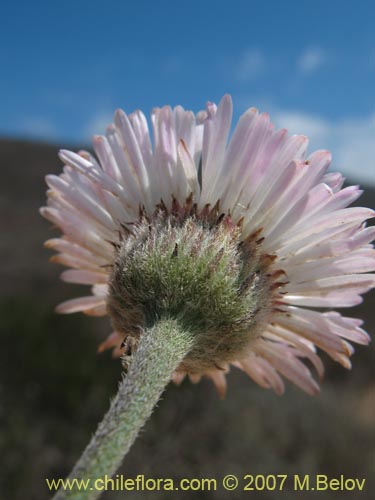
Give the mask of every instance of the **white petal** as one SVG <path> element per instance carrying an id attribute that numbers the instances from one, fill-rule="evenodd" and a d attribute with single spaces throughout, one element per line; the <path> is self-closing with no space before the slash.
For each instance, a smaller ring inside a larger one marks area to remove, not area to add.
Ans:
<path id="1" fill-rule="evenodd" d="M 311 226 L 305 227 L 299 231 L 293 229 L 278 240 L 278 243 L 273 242 L 275 246 L 274 251 L 275 251 L 281 246 L 284 241 L 287 241 L 289 246 L 292 243 L 302 240 L 306 236 L 313 240 L 315 236 L 327 229 L 334 228 L 335 230 L 341 226 L 346 224 L 353 223 L 359 224 L 369 218 L 374 217 L 375 212 L 367 208 L 355 207 L 351 207 L 338 210 L 332 213 L 326 214 L 315 219 Z M 268 251 L 266 244 L 265 247 Z"/>
<path id="2" fill-rule="evenodd" d="M 375 251 L 371 249 L 359 250 L 347 254 L 343 257 L 337 257 L 323 258 L 300 263 L 284 267 L 289 281 L 295 283 L 301 283 L 315 279 L 327 277 L 358 273 L 375 271 Z"/>
<path id="3" fill-rule="evenodd" d="M 66 201 L 78 211 L 82 211 L 90 217 L 94 218 L 101 224 L 113 230 L 116 226 L 111 216 L 100 203 L 91 197 L 87 190 L 83 188 L 79 189 L 79 185 L 72 185 L 65 181 L 60 177 L 52 175 L 47 175 L 46 180 L 47 184 L 58 194 L 65 198 Z"/>
<path id="4" fill-rule="evenodd" d="M 154 109 L 152 115 L 152 120 L 154 135 L 155 148 L 152 168 L 158 173 L 158 177 L 157 182 L 159 197 L 156 201 L 157 204 L 161 198 L 167 207 L 170 207 L 173 195 L 175 194 L 177 186 L 176 181 L 177 147 L 177 142 L 173 112 L 168 105 L 160 109 Z"/>
<path id="5" fill-rule="evenodd" d="M 136 138 L 138 143 L 139 147 L 143 160 L 145 166 L 149 169 L 152 163 L 152 150 L 149 130 L 148 126 L 147 121 L 143 113 L 139 110 L 138 110 L 128 116 L 130 121 Z"/>
<path id="6" fill-rule="evenodd" d="M 192 192 L 196 197 L 199 195 L 199 185 L 197 172 L 194 161 L 191 156 L 184 142 L 181 139 L 178 146 L 178 157 L 177 168 L 181 176 L 179 180 L 176 196 L 177 198 L 181 192 L 181 202 L 183 203 L 185 198 Z"/>
<path id="7" fill-rule="evenodd" d="M 279 314 L 275 319 L 276 324 L 289 331 L 293 332 L 303 338 L 305 338 L 312 342 L 317 346 L 326 351 L 328 350 L 345 353 L 346 351 L 341 339 L 333 332 L 331 330 L 327 322 L 321 313 L 297 307 L 288 307 L 289 314 Z"/>
<path id="8" fill-rule="evenodd" d="M 216 112 L 209 103 L 207 109 L 208 117 L 204 124 L 204 130 L 202 156 L 202 194 L 201 205 L 208 203 L 216 203 L 214 188 L 219 180 L 219 173 L 221 170 L 224 158 L 226 145 L 231 124 L 232 116 L 232 101 L 229 95 L 225 95 L 220 102 Z"/>
<path id="9" fill-rule="evenodd" d="M 115 114 L 115 124 L 120 136 L 127 155 L 127 158 L 131 166 L 136 174 L 143 193 L 148 194 L 150 186 L 149 179 L 146 167 L 144 163 L 142 154 L 135 134 L 127 115 L 121 110 L 117 110 Z"/>
<path id="10" fill-rule="evenodd" d="M 300 283 L 290 283 L 285 286 L 288 292 L 300 294 L 316 294 L 322 297 L 328 291 L 332 291 L 341 290 L 346 288 L 355 291 L 355 293 L 363 293 L 371 288 L 375 286 L 375 274 L 365 274 L 342 275 L 311 280 Z"/>

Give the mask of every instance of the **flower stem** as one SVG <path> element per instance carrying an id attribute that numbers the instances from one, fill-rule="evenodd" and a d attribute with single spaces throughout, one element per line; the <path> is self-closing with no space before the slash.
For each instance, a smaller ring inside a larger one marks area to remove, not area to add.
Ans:
<path id="1" fill-rule="evenodd" d="M 91 480 L 88 487 L 79 491 L 75 484 L 74 491 L 60 489 L 55 495 L 54 500 L 72 499 L 77 500 L 91 500 L 99 497 L 102 491 L 96 490 L 94 483 L 96 479 L 113 476 L 151 413 L 160 396 L 171 378 L 173 372 L 187 354 L 193 345 L 193 338 L 191 334 L 183 330 L 175 319 L 163 319 L 142 334 L 138 347 L 134 355 L 128 372 L 119 385 L 119 391 L 111 403 L 110 408 L 94 435 L 67 479 L 78 479 Z M 105 483 L 100 482 L 100 487 Z"/>

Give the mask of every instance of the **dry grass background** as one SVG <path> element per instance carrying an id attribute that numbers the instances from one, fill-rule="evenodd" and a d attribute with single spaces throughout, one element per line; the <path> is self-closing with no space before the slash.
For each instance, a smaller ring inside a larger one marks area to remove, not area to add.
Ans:
<path id="1" fill-rule="evenodd" d="M 57 278 L 62 269 L 47 262 L 49 252 L 42 248 L 42 242 L 54 233 L 38 214 L 38 207 L 44 204 L 45 192 L 44 175 L 61 171 L 54 146 L 6 140 L 0 142 L 0 166 L 1 170 L 0 213 L 1 234 L 0 331 L 2 346 L 0 353 L 0 498 L 12 500 L 43 500 L 49 498 L 44 478 L 64 477 L 79 455 L 108 406 L 109 399 L 115 392 L 121 371 L 120 362 L 112 360 L 109 353 L 96 355 L 96 347 L 109 331 L 109 322 L 80 316 L 58 316 L 52 310 L 58 302 L 79 294 L 80 288 L 61 283 Z M 367 348 L 359 346 L 353 360 L 354 368 L 350 373 L 326 358 L 327 372 L 321 395 L 313 399 L 290 385 L 282 398 L 257 387 L 243 374 L 234 370 L 229 376 L 229 388 L 227 398 L 221 402 L 208 380 L 196 386 L 186 382 L 180 387 L 169 386 L 161 402 L 119 471 L 127 477 L 143 474 L 147 477 L 178 478 L 210 477 L 219 479 L 229 473 L 241 478 L 246 474 L 326 474 L 332 477 L 366 478 L 366 487 L 362 493 L 317 492 L 303 493 L 304 498 L 333 499 L 337 498 L 371 500 L 375 490 L 375 437 L 374 344 Z M 181 498 L 214 499 L 239 499 L 251 497 L 264 499 L 301 498 L 302 494 L 290 491 L 290 481 L 283 492 L 225 492 L 221 487 L 215 492 L 173 492 L 105 493 L 104 499 L 136 498 L 177 500 Z M 374 294 L 369 294 L 364 304 L 349 313 L 366 319 L 366 328 L 372 335 L 375 331 Z M 375 190 L 368 189 L 359 204 L 374 206 Z"/>

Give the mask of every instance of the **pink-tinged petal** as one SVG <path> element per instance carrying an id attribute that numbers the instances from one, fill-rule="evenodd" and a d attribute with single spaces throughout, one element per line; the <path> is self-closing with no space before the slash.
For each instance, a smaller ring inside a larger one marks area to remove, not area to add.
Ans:
<path id="1" fill-rule="evenodd" d="M 306 192 L 313 187 L 313 186 L 322 182 L 324 175 L 327 171 L 329 167 L 332 160 L 332 156 L 330 152 L 326 150 L 318 150 L 311 154 L 304 162 L 308 168 L 303 170 L 303 177 L 301 177 L 301 188 Z"/>
<path id="2" fill-rule="evenodd" d="M 68 270 L 63 272 L 60 276 L 61 280 L 69 283 L 82 284 L 90 284 L 88 285 L 99 283 L 107 283 L 108 279 L 108 273 L 74 269 L 75 270 Z"/>
<path id="3" fill-rule="evenodd" d="M 213 382 L 217 390 L 220 397 L 220 398 L 224 398 L 226 393 L 227 385 L 226 377 L 224 372 L 219 370 L 214 370 L 216 371 L 211 371 L 206 373 L 206 374 Z"/>
<path id="4" fill-rule="evenodd" d="M 329 213 L 347 207 L 359 198 L 362 194 L 363 190 L 359 189 L 359 186 L 355 185 L 356 186 L 350 186 L 335 193 L 328 203 L 321 207 L 317 212 L 321 214 Z"/>
<path id="5" fill-rule="evenodd" d="M 160 198 L 156 200 L 156 204 L 162 199 L 168 208 L 169 207 L 176 187 L 176 181 L 175 177 L 177 158 L 177 142 L 173 112 L 169 106 L 154 109 L 152 115 L 152 122 L 154 134 L 154 148 L 153 169 L 158 173 L 157 182 L 157 190 Z"/>
<path id="6" fill-rule="evenodd" d="M 283 242 L 277 252 L 280 262 L 288 261 L 288 264 L 293 261 L 297 262 L 311 259 L 306 256 L 310 253 L 316 253 L 324 257 L 328 257 L 336 255 L 329 250 L 330 245 L 339 245 L 338 251 L 340 256 L 340 248 L 343 247 L 345 252 L 350 250 L 349 240 L 361 230 L 360 225 L 357 221 L 342 224 L 338 226 L 334 226 L 324 230 L 317 234 L 308 234 L 299 240 L 295 240 L 289 243 L 288 241 Z M 318 250 L 323 246 L 330 251 L 326 254 Z M 312 261 L 316 258 L 311 257 Z"/>
<path id="7" fill-rule="evenodd" d="M 295 136 L 288 137 L 284 129 L 273 134 L 265 146 L 266 153 L 262 157 L 267 157 L 269 144 L 273 156 L 269 160 L 269 164 L 266 160 L 258 169 L 258 173 L 255 177 L 250 176 L 244 188 L 239 201 L 238 210 L 242 207 L 249 207 L 241 212 L 241 216 L 245 216 L 245 221 L 250 221 L 249 227 L 247 232 L 251 232 L 251 220 L 260 228 L 260 222 L 257 218 L 256 212 L 259 210 L 259 206 L 278 180 L 283 171 L 288 168 L 293 162 L 297 163 L 303 161 L 308 142 L 306 136 Z M 279 192 L 277 198 L 280 198 L 283 193 Z"/>
<path id="8" fill-rule="evenodd" d="M 109 288 L 107 282 L 106 284 L 102 283 L 98 283 L 91 287 L 91 289 L 92 293 L 103 298 L 107 298 Z"/>
<path id="9" fill-rule="evenodd" d="M 295 348 L 297 353 L 299 352 L 298 357 L 306 357 L 313 365 L 319 377 L 320 381 L 322 380 L 324 373 L 324 366 L 321 360 L 314 350 L 305 343 L 300 340 L 299 336 L 292 331 L 284 329 L 277 325 L 273 326 L 269 325 L 263 337 L 279 342 L 284 342 L 289 345 Z"/>
<path id="10" fill-rule="evenodd" d="M 95 263 L 90 263 L 89 261 L 78 258 L 68 254 L 63 254 L 61 253 L 50 257 L 49 262 L 59 264 L 76 269 L 80 269 L 92 271 L 96 272 L 99 270 L 103 270 Z"/>
<path id="11" fill-rule="evenodd" d="M 231 138 L 226 152 L 226 156 L 225 161 L 228 168 L 238 161 L 239 156 L 244 155 L 244 145 L 246 145 L 248 138 L 251 133 L 253 125 L 258 117 L 258 111 L 254 108 L 250 108 L 241 116 L 239 121 L 235 129 Z"/>
<path id="12" fill-rule="evenodd" d="M 178 188 L 176 194 L 177 198 L 181 194 L 181 200 L 183 200 L 189 196 L 192 192 L 196 197 L 199 193 L 199 185 L 197 172 L 194 161 L 191 156 L 183 140 L 180 140 L 178 147 L 178 157 L 177 168 L 181 176 L 179 179 Z"/>
<path id="13" fill-rule="evenodd" d="M 101 186 L 101 188 L 113 193 L 120 197 L 124 196 L 124 188 L 111 177 L 103 171 L 99 170 L 90 162 L 75 153 L 65 150 L 61 150 L 59 153 L 61 160 L 82 174 L 86 176 L 93 182 Z"/>
<path id="14" fill-rule="evenodd" d="M 146 194 L 149 188 L 149 183 L 148 172 L 143 160 L 142 154 L 135 134 L 128 117 L 122 110 L 117 110 L 114 119 L 116 128 L 118 132 L 126 152 L 128 161 L 136 174 L 141 187 Z"/>
<path id="15" fill-rule="evenodd" d="M 277 395 L 282 395 L 285 389 L 284 382 L 273 366 L 269 362 L 251 352 L 248 357 L 236 363 L 235 366 L 237 366 L 241 369 L 260 386 L 264 388 L 270 388 L 274 390 Z"/>
<path id="16" fill-rule="evenodd" d="M 148 126 L 147 121 L 144 115 L 140 110 L 136 110 L 136 111 L 128 116 L 130 122 L 132 126 L 145 166 L 148 167 L 152 164 L 152 149 L 151 145 L 150 134 Z"/>
<path id="17" fill-rule="evenodd" d="M 308 335 L 311 340 L 318 346 L 325 350 L 344 352 L 347 350 L 342 343 L 337 337 L 342 337 L 360 344 L 365 345 L 369 343 L 370 339 L 368 335 L 364 330 L 360 328 L 363 322 L 357 319 L 345 317 L 338 313 L 332 311 L 324 313 L 292 306 L 288 306 L 284 309 L 288 314 L 280 313 L 282 314 L 277 316 L 276 321 L 286 328 L 289 328 L 296 333 L 300 335 Z"/>
<path id="18" fill-rule="evenodd" d="M 312 226 L 318 218 L 335 211 L 346 207 L 356 200 L 363 192 L 356 186 L 352 186 L 334 194 L 332 190 L 324 184 L 320 184 L 311 189 L 307 196 L 298 202 L 291 211 L 286 214 L 283 221 L 284 223 L 278 224 L 275 231 L 268 235 L 269 240 L 272 240 L 272 244 L 277 246 L 279 237 L 284 233 L 286 229 L 293 227 L 293 233 L 297 232 L 302 229 L 307 225 Z M 326 194 L 325 196 L 322 188 L 318 188 L 325 185 Z"/>
<path id="19" fill-rule="evenodd" d="M 81 219 L 73 214 L 63 213 L 55 208 L 47 207 L 42 207 L 40 210 L 41 215 L 61 228 L 66 235 L 88 250 L 101 256 L 105 259 L 111 260 L 113 257 L 113 249 L 107 242 L 100 238 L 96 232 L 89 226 L 83 225 Z"/>
<path id="20" fill-rule="evenodd" d="M 286 218 L 295 205 L 305 196 L 314 185 L 314 181 L 318 178 L 322 177 L 321 173 L 327 169 L 331 160 L 330 154 L 325 151 L 317 152 L 311 160 L 306 162 L 294 162 L 296 167 L 296 171 L 290 181 L 286 188 L 280 187 L 272 209 L 267 211 L 264 216 L 256 220 L 257 227 L 263 227 L 269 234 L 277 225 L 282 219 Z M 265 243 L 265 250 L 271 247 L 277 248 L 274 237 L 268 239 Z M 291 222 L 295 223 L 294 216 Z M 313 168 L 315 163 L 317 168 Z M 249 223 L 252 222 L 250 217 Z"/>
<path id="21" fill-rule="evenodd" d="M 99 160 L 104 172 L 105 172 L 119 183 L 123 182 L 120 170 L 115 157 L 108 141 L 106 137 L 95 135 L 93 138 L 93 144 L 94 150 Z"/>
<path id="22" fill-rule="evenodd" d="M 182 106 L 177 106 L 173 109 L 176 132 L 176 137 L 178 142 L 182 140 L 185 145 L 188 152 L 191 157 L 194 155 L 195 149 L 195 141 L 196 137 L 195 124 L 195 118 L 194 114 L 190 111 L 185 111 Z"/>
<path id="23" fill-rule="evenodd" d="M 282 265 L 285 269 L 289 269 L 295 265 L 310 261 L 320 261 L 323 259 L 333 257 L 339 257 L 348 253 L 351 251 L 350 239 L 337 239 L 333 238 L 330 240 L 324 236 L 320 241 L 314 242 L 312 238 L 308 238 L 309 245 L 307 245 L 295 254 L 292 253 L 283 259 Z"/>
<path id="24" fill-rule="evenodd" d="M 111 213 L 113 218 L 117 223 L 118 225 L 134 221 L 136 216 L 135 206 L 127 204 L 125 207 L 123 201 L 116 196 L 109 192 L 104 191 L 103 194 L 104 203 L 107 208 Z"/>
<path id="25" fill-rule="evenodd" d="M 342 187 L 344 183 L 345 179 L 339 172 L 329 172 L 323 176 L 322 181 L 323 182 L 331 187 L 331 189 L 335 192 L 339 191 Z"/>
<path id="26" fill-rule="evenodd" d="M 208 117 L 204 125 L 204 130 L 202 156 L 202 195 L 201 204 L 217 202 L 213 198 L 213 189 L 218 179 L 218 172 L 220 172 L 224 158 L 227 141 L 231 125 L 232 117 L 232 101 L 230 95 L 225 95 L 220 102 L 216 112 L 215 113 L 209 104 L 207 108 Z"/>
<path id="27" fill-rule="evenodd" d="M 360 328 L 363 324 L 363 321 L 361 319 L 353 318 L 348 318 L 335 311 L 330 311 L 323 313 L 317 313 L 314 311 L 310 311 L 314 314 L 319 314 L 321 318 L 325 321 L 336 334 L 353 341 L 359 344 L 368 344 L 370 341 L 370 337 L 365 331 Z"/>
<path id="28" fill-rule="evenodd" d="M 371 274 L 362 274 L 356 274 L 330 277 L 312 280 L 301 283 L 289 283 L 286 287 L 289 293 L 307 293 L 323 295 L 328 291 L 335 290 L 340 290 L 348 288 L 354 291 L 354 293 L 363 293 L 375 286 L 375 275 Z"/>
<path id="29" fill-rule="evenodd" d="M 264 223 L 268 216 L 271 218 L 277 205 L 285 195 L 285 194 L 297 175 L 298 169 L 298 165 L 296 162 L 292 162 L 287 168 L 282 171 L 275 181 L 268 193 L 264 198 L 258 209 L 258 211 L 254 216 L 255 221 L 251 221 L 251 218 L 247 219 L 249 220 L 248 225 L 253 225 L 256 220 L 256 228 L 264 226 L 268 229 L 268 227 Z"/>
<path id="30" fill-rule="evenodd" d="M 189 376 L 190 381 L 194 384 L 200 383 L 202 376 L 203 375 L 195 373 L 190 373 Z"/>
<path id="31" fill-rule="evenodd" d="M 332 213 L 325 214 L 315 219 L 311 226 L 305 227 L 299 231 L 293 229 L 289 232 L 279 239 L 279 243 L 274 245 L 276 250 L 281 247 L 283 242 L 287 241 L 289 245 L 293 242 L 297 242 L 301 240 L 305 237 L 309 237 L 311 240 L 316 235 L 330 228 L 338 229 L 341 225 L 353 223 L 360 224 L 364 221 L 375 216 L 375 212 L 371 209 L 360 207 L 351 207 L 335 211 Z"/>
<path id="32" fill-rule="evenodd" d="M 125 190 L 128 201 L 132 204 L 138 205 L 143 198 L 146 198 L 147 192 L 141 190 L 140 182 L 137 174 L 131 164 L 131 160 L 118 130 L 115 126 L 111 125 L 107 127 L 107 139 L 111 149 L 112 154 L 115 160 L 117 167 L 119 181 Z"/>
<path id="33" fill-rule="evenodd" d="M 356 318 L 348 317 L 344 317 L 339 313 L 335 311 L 329 311 L 324 313 L 323 312 L 323 316 L 328 318 L 336 323 L 348 328 L 359 327 L 363 325 L 364 321 L 360 319 Z"/>
<path id="34" fill-rule="evenodd" d="M 263 144 L 263 148 L 259 154 L 257 162 L 257 168 L 258 174 L 257 178 L 251 176 L 251 180 L 247 180 L 241 192 L 236 187 L 233 183 L 229 182 L 229 187 L 226 191 L 228 195 L 227 199 L 224 199 L 225 205 L 232 210 L 233 214 L 240 215 L 243 211 L 242 206 L 249 206 L 245 213 L 247 219 L 255 218 L 257 213 L 264 201 L 269 195 L 270 190 L 274 187 L 284 169 L 280 167 L 279 162 L 286 144 L 292 139 L 288 138 L 287 131 L 283 129 L 273 132 L 272 126 L 269 124 L 267 139 Z M 228 167 L 232 171 L 232 164 L 235 162 L 226 159 Z M 244 149 L 244 155 L 247 150 Z"/>
<path id="35" fill-rule="evenodd" d="M 353 318 L 344 318 L 339 315 L 338 321 L 326 315 L 330 313 L 323 313 L 322 315 L 328 318 L 328 323 L 330 330 L 341 337 L 349 340 L 358 344 L 364 345 L 368 345 L 370 343 L 371 339 L 367 332 L 358 326 L 351 326 L 347 324 L 343 324 L 341 320 L 350 320 Z"/>
<path id="36" fill-rule="evenodd" d="M 283 215 L 279 216 L 277 220 L 266 226 L 265 233 L 267 240 L 266 244 L 268 248 L 276 244 L 278 238 L 302 220 L 304 221 L 320 206 L 327 203 L 331 199 L 333 194 L 331 189 L 325 184 L 320 183 L 313 188 L 288 211 Z"/>
<path id="37" fill-rule="evenodd" d="M 71 221 L 75 220 L 77 227 L 87 227 L 90 231 L 95 232 L 98 237 L 104 240 L 111 240 L 113 233 L 113 231 L 82 211 L 78 210 L 69 203 L 65 198 L 56 196 L 49 196 L 47 202 L 49 207 L 59 211 L 65 221 Z"/>
<path id="38" fill-rule="evenodd" d="M 86 296 L 87 297 L 82 297 L 66 301 L 60 304 L 56 308 L 56 312 L 64 314 L 67 314 L 84 311 L 88 310 L 105 305 L 105 302 L 102 297 Z"/>
<path id="39" fill-rule="evenodd" d="M 224 192 L 223 201 L 225 207 L 231 209 L 238 204 L 249 204 L 264 174 L 265 165 L 273 158 L 280 144 L 279 136 L 274 135 L 274 131 L 273 126 L 270 122 L 268 114 L 263 113 L 256 116 L 250 128 L 247 140 L 244 145 L 242 153 L 239 153 L 237 160 L 232 165 L 226 160 L 226 166 L 225 175 L 221 181 L 225 185 L 218 190 L 218 195 Z"/>
<path id="40" fill-rule="evenodd" d="M 119 333 L 115 332 L 112 332 L 107 338 L 106 340 L 101 343 L 98 347 L 98 348 L 97 352 L 100 353 L 104 352 L 104 351 L 120 345 L 122 341 L 122 337 Z"/>
<path id="41" fill-rule="evenodd" d="M 345 347 L 341 339 L 330 330 L 324 319 L 319 316 L 322 313 L 318 313 L 297 307 L 288 307 L 289 314 L 280 314 L 275 317 L 275 323 L 276 327 L 280 326 L 286 330 L 294 333 L 302 338 L 305 338 L 312 342 L 317 346 L 326 351 L 346 352 Z"/>
<path id="42" fill-rule="evenodd" d="M 367 208 L 361 207 L 351 207 L 337 210 L 332 213 L 324 214 L 323 216 L 319 216 L 310 230 L 318 232 L 318 233 L 325 229 L 333 226 L 334 225 L 341 226 L 339 225 L 347 224 L 352 222 L 356 222 L 359 224 L 366 220 L 375 217 L 375 212 L 372 210 Z"/>
<path id="43" fill-rule="evenodd" d="M 250 227 L 255 226 L 257 229 L 262 227 L 267 229 L 277 224 L 280 219 L 287 210 L 304 194 L 304 190 L 301 181 L 305 176 L 304 172 L 307 168 L 304 162 L 292 161 L 281 173 L 272 189 L 276 198 L 271 206 L 270 203 L 271 197 L 268 195 L 268 206 L 265 207 L 256 218 L 250 217 L 246 219 L 245 227 L 246 232 L 250 232 Z"/>
<path id="44" fill-rule="evenodd" d="M 352 366 L 351 362 L 347 355 L 341 353 L 331 352 L 327 351 L 327 352 L 330 356 L 333 359 L 339 363 L 345 368 L 348 370 L 349 370 L 353 367 Z"/>
<path id="45" fill-rule="evenodd" d="M 372 242 L 375 238 L 375 227 L 368 227 L 359 231 L 354 234 L 350 240 L 351 246 L 350 244 L 351 250 L 353 250 L 362 246 L 366 245 L 368 243 Z"/>
<path id="46" fill-rule="evenodd" d="M 174 371 L 172 375 L 172 380 L 176 385 L 180 385 L 186 376 L 186 373 L 181 371 Z"/>
<path id="47" fill-rule="evenodd" d="M 327 151 L 317 151 L 306 161 L 297 161 L 295 162 L 298 168 L 295 177 L 294 175 L 287 190 L 279 194 L 279 202 L 275 205 L 275 209 L 270 214 L 267 220 L 267 224 L 271 222 L 274 227 L 275 223 L 274 215 L 285 214 L 317 183 L 315 181 L 321 178 L 323 173 L 327 170 L 331 160 L 331 154 Z"/>
<path id="48" fill-rule="evenodd" d="M 121 207 L 122 215 L 120 219 L 121 220 L 125 217 L 134 217 L 134 213 L 138 213 L 133 203 L 132 199 L 129 195 L 123 184 L 116 184 L 111 177 L 101 170 L 98 171 L 98 177 L 102 176 L 106 176 L 107 181 L 101 184 L 100 181 L 91 175 L 93 170 L 85 171 L 87 175 L 83 173 L 79 169 L 75 169 L 65 164 L 64 173 L 60 176 L 69 182 L 69 183 L 84 191 L 99 203 L 108 211 L 112 208 L 107 202 L 108 197 L 116 197 Z M 111 185 L 113 189 L 111 190 Z"/>
<path id="49" fill-rule="evenodd" d="M 270 389 L 271 385 L 266 376 L 265 372 L 255 363 L 254 364 L 255 355 L 251 354 L 249 357 L 250 359 L 241 360 L 232 364 L 237 367 L 247 374 L 251 378 L 260 386 L 266 389 Z"/>
<path id="50" fill-rule="evenodd" d="M 99 203 L 91 197 L 87 191 L 83 189 L 77 189 L 77 185 L 71 185 L 60 177 L 52 175 L 47 175 L 46 180 L 47 184 L 59 195 L 65 198 L 66 201 L 75 209 L 84 213 L 89 217 L 93 218 L 100 224 L 111 230 L 115 229 L 116 225 L 108 211 Z"/>
<path id="51" fill-rule="evenodd" d="M 106 316 L 108 313 L 106 305 L 106 303 L 103 303 L 95 307 L 93 307 L 89 309 L 84 310 L 83 313 L 88 316 L 97 317 L 99 317 Z"/>
<path id="52" fill-rule="evenodd" d="M 197 170 L 200 168 L 202 161 L 203 136 L 204 132 L 204 123 L 207 118 L 207 111 L 201 111 L 196 115 L 195 122 L 196 120 L 195 131 L 195 138 L 194 142 L 195 144 L 194 149 L 191 153 L 193 157 Z"/>
<path id="53" fill-rule="evenodd" d="M 91 164 L 95 168 L 100 172 L 102 169 L 102 168 L 96 158 L 89 152 L 84 150 L 80 150 L 77 154 Z"/>
<path id="54" fill-rule="evenodd" d="M 115 359 L 120 358 L 124 353 L 125 348 L 120 346 L 116 347 L 112 350 L 112 358 Z"/>
<path id="55" fill-rule="evenodd" d="M 372 248 L 359 250 L 348 253 L 341 257 L 331 257 L 318 259 L 284 267 L 289 281 L 295 283 L 301 283 L 317 279 L 348 274 L 369 272 L 375 270 L 375 252 Z"/>
<path id="56" fill-rule="evenodd" d="M 71 186 L 75 186 L 80 192 L 94 200 L 104 208 L 111 216 L 114 221 L 118 222 L 118 220 L 122 221 L 125 217 L 129 217 L 130 213 L 133 218 L 135 213 L 134 201 L 132 197 L 128 196 L 128 192 L 124 187 L 124 183 L 121 184 L 124 190 L 124 196 L 119 196 L 118 194 L 114 194 L 102 188 L 101 185 L 93 181 L 78 171 L 66 165 L 64 168 L 64 173 L 60 177 L 67 181 Z M 113 210 L 113 203 L 111 202 L 115 197 L 117 202 L 114 206 L 118 205 L 122 208 L 118 217 L 117 214 L 119 213 Z"/>
<path id="57" fill-rule="evenodd" d="M 48 206 L 56 209 L 60 212 L 65 220 L 71 220 L 75 219 L 77 222 L 77 226 L 85 226 L 96 232 L 97 236 L 104 240 L 111 240 L 114 231 L 110 229 L 99 222 L 94 218 L 81 211 L 78 210 L 68 202 L 65 198 L 56 196 L 49 196 L 48 201 Z"/>
<path id="58" fill-rule="evenodd" d="M 55 238 L 47 240 L 44 244 L 44 246 L 49 249 L 52 249 L 63 254 L 66 254 L 79 261 L 79 266 L 94 268 L 106 265 L 107 261 L 90 251 L 86 249 L 80 245 L 65 238 Z"/>
<path id="59" fill-rule="evenodd" d="M 202 126 L 207 119 L 209 115 L 208 111 L 204 110 L 200 110 L 196 115 L 195 119 L 198 126 Z M 207 107 L 210 105 L 214 107 L 215 109 L 214 113 L 213 114 L 216 112 L 216 107 L 215 105 L 211 103 L 207 103 Z M 210 117 L 211 115 L 211 109 L 210 111 Z"/>
<path id="60" fill-rule="evenodd" d="M 283 297 L 283 301 L 287 304 L 302 306 L 323 308 L 340 307 L 352 307 L 361 304 L 363 301 L 361 295 L 355 294 L 353 290 L 342 290 L 338 291 L 330 291 L 321 296 L 317 294 L 293 294 L 289 293 Z"/>
<path id="61" fill-rule="evenodd" d="M 310 395 L 315 395 L 319 393 L 319 386 L 312 376 L 308 368 L 297 358 L 298 354 L 292 351 L 294 350 L 285 345 L 274 342 L 269 342 L 264 340 L 257 343 L 255 349 L 258 354 L 263 357 L 285 377 Z"/>
<path id="62" fill-rule="evenodd" d="M 249 154 L 247 152 L 249 148 L 247 144 L 250 138 L 254 133 L 254 129 L 258 121 L 259 114 L 255 108 L 250 108 L 245 114 L 241 116 L 240 120 L 234 131 L 233 135 L 230 140 L 222 166 L 222 171 L 229 180 L 229 178 L 233 180 L 234 176 L 239 175 L 238 172 L 241 168 L 241 164 L 245 161 L 244 158 Z M 220 192 L 217 193 L 221 200 L 227 207 L 231 201 L 227 202 L 228 194 L 231 199 L 232 197 L 230 192 L 234 190 L 238 198 L 241 189 L 236 189 L 236 185 L 226 182 L 218 175 L 217 178 L 220 183 Z"/>

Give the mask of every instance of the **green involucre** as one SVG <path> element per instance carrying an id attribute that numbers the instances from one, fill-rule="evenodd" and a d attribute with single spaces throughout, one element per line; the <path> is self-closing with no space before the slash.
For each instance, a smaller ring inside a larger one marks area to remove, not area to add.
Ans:
<path id="1" fill-rule="evenodd" d="M 172 220 L 159 218 L 151 225 L 141 224 L 134 230 L 134 234 L 125 239 L 120 249 L 112 274 L 108 307 L 116 330 L 135 336 L 139 336 L 139 328 L 150 327 L 161 318 L 167 317 L 174 318 L 196 337 L 195 346 L 184 363 L 189 371 L 199 371 L 209 369 L 235 358 L 256 335 L 268 297 L 267 282 L 255 254 L 250 257 L 241 249 L 241 240 L 239 228 L 223 223 L 212 228 L 191 217 L 180 224 L 175 224 Z"/>

